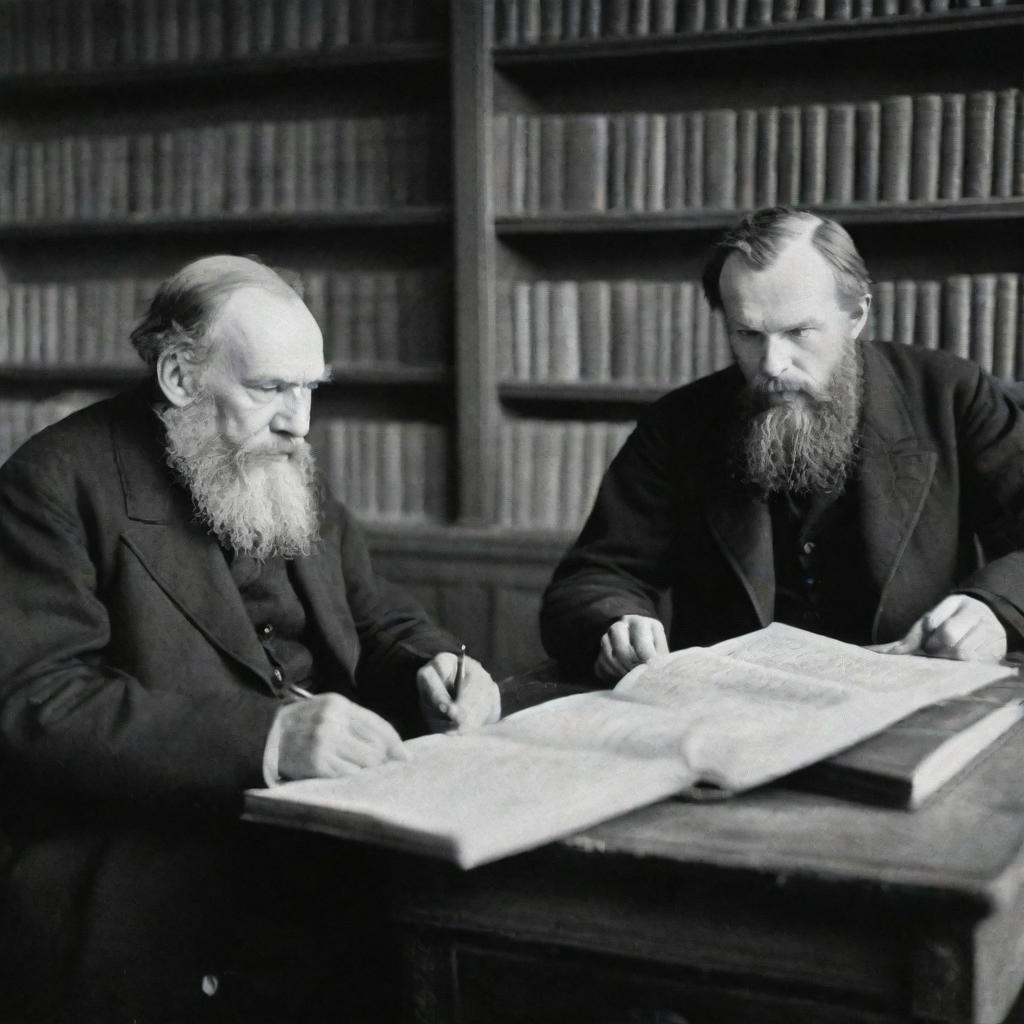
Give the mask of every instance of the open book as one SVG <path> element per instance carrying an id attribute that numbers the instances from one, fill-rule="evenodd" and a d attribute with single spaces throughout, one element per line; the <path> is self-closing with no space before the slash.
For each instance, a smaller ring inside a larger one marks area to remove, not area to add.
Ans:
<path id="1" fill-rule="evenodd" d="M 741 792 L 827 757 L 935 701 L 972 691 L 1009 673 L 1001 666 L 876 653 L 783 625 L 775 625 L 707 648 L 691 648 L 662 656 L 626 675 L 615 688 L 560 698 L 529 708 L 481 730 L 450 736 L 427 736 L 407 742 L 409 761 L 393 761 L 342 779 L 303 780 L 246 793 L 245 818 L 313 830 L 449 859 L 466 868 L 520 852 L 676 793 Z"/>

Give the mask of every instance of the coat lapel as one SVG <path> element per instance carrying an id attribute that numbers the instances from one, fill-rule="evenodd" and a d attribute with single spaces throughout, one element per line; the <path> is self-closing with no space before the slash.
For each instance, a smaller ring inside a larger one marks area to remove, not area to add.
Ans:
<path id="1" fill-rule="evenodd" d="M 114 443 L 130 524 L 123 533 L 123 540 L 157 584 L 185 616 L 210 642 L 255 674 L 269 689 L 269 666 L 217 541 L 193 522 L 193 508 L 187 492 L 174 481 L 164 462 L 161 430 L 152 410 L 152 392 L 144 385 L 125 399 L 132 404 L 114 428 Z"/>
<path id="2" fill-rule="evenodd" d="M 891 612 L 896 613 L 901 605 L 903 559 L 931 488 L 937 460 L 935 451 L 923 443 L 914 430 L 903 390 L 888 364 L 869 346 L 865 346 L 865 406 L 860 469 L 860 517 L 867 567 L 878 588 L 879 601 L 872 627 L 872 640 L 889 631 L 885 625 Z"/>
<path id="3" fill-rule="evenodd" d="M 349 674 L 352 685 L 356 686 L 355 664 L 358 659 L 358 643 L 353 625 L 350 633 L 343 627 L 352 621 L 340 565 L 336 559 L 316 556 L 323 552 L 318 550 L 312 556 L 295 559 L 294 574 L 296 587 L 306 599 L 311 615 L 324 641 L 338 662 Z M 326 538 L 319 542 L 320 547 L 324 547 Z"/>
<path id="4" fill-rule="evenodd" d="M 737 484 L 729 472 L 729 459 L 721 444 L 706 444 L 701 495 L 702 511 L 708 528 L 745 590 L 762 626 L 768 625 L 774 617 L 775 582 L 771 522 L 767 503 Z M 724 431 L 717 431 L 717 437 L 725 436 Z"/>

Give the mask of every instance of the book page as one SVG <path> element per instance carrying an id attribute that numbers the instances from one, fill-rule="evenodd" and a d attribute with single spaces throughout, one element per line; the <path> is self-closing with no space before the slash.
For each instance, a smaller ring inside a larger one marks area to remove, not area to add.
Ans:
<path id="1" fill-rule="evenodd" d="M 966 693 L 1013 673 L 1007 667 L 985 662 L 967 662 L 913 655 L 892 655 L 873 651 L 779 623 L 774 623 L 764 629 L 719 643 L 708 650 L 749 663 L 772 666 L 779 671 L 811 677 L 841 680 L 844 689 L 890 693 L 898 689 L 911 689 L 919 685 L 931 687 L 935 700 Z"/>
<path id="2" fill-rule="evenodd" d="M 390 761 L 377 768 L 342 778 L 304 780 L 246 794 L 246 819 L 304 827 L 349 838 L 373 840 L 395 848 L 444 856 L 466 867 L 528 849 L 674 793 L 689 782 L 678 759 L 633 758 L 606 751 L 525 746 L 513 740 L 485 732 L 421 737 L 406 743 L 409 761 Z"/>

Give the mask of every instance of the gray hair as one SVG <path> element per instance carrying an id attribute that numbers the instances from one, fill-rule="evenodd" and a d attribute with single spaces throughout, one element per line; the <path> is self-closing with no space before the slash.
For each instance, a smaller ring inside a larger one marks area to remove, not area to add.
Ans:
<path id="1" fill-rule="evenodd" d="M 200 258 L 188 264 L 160 284 L 147 312 L 130 333 L 130 341 L 144 362 L 153 370 L 164 351 L 177 350 L 192 364 L 201 365 L 209 356 L 212 342 L 210 330 L 222 305 L 237 290 L 254 287 L 287 298 L 299 299 L 298 293 L 279 273 L 254 258 L 220 254 Z"/>
<path id="2" fill-rule="evenodd" d="M 747 216 L 717 242 L 703 272 L 702 281 L 705 296 L 713 309 L 722 309 L 720 275 L 726 261 L 733 252 L 740 252 L 750 264 L 759 267 L 770 266 L 787 244 L 798 238 L 809 234 L 811 243 L 830 267 L 835 279 L 841 303 L 852 310 L 871 289 L 871 281 L 864 263 L 849 233 L 837 222 L 806 211 L 781 206 L 758 210 Z"/>

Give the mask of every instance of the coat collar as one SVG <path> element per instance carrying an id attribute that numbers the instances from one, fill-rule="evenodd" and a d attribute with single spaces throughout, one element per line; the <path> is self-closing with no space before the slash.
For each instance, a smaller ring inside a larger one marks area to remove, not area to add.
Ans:
<path id="1" fill-rule="evenodd" d="M 862 347 L 865 377 L 861 459 L 858 474 L 860 513 L 866 562 L 880 594 L 872 635 L 885 631 L 888 608 L 898 602 L 900 591 L 900 562 L 927 498 L 937 458 L 932 446 L 916 434 L 904 389 L 878 347 L 866 342 Z M 773 620 L 775 584 L 771 521 L 767 503 L 731 478 L 724 441 L 728 434 L 726 421 L 719 419 L 715 426 L 716 443 L 704 445 L 705 459 L 702 475 L 701 503 L 706 525 L 743 586 L 762 626 Z M 737 371 L 737 387 L 742 385 Z"/>

